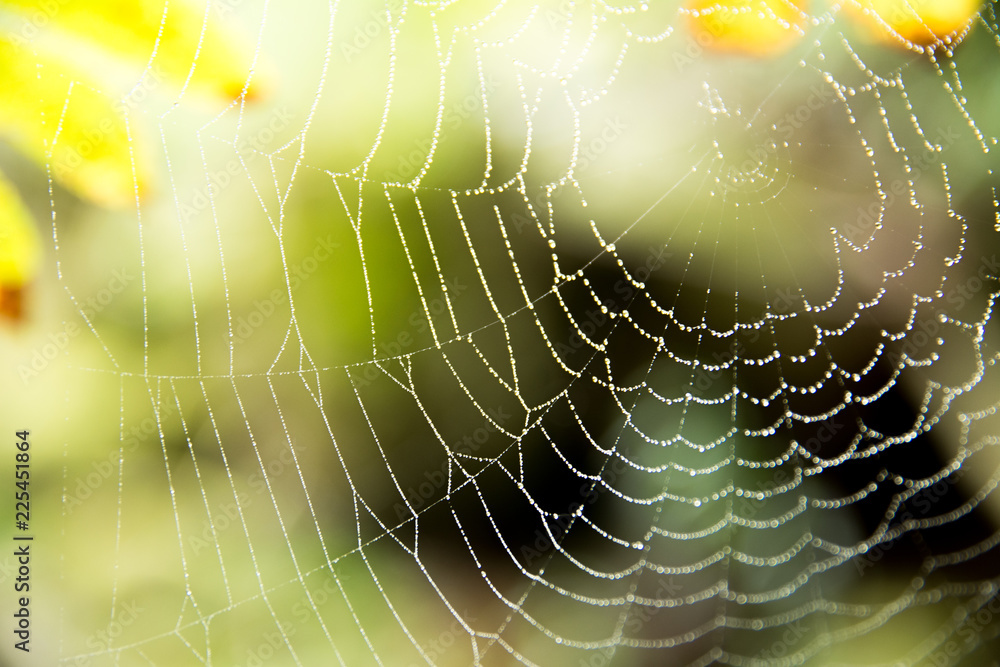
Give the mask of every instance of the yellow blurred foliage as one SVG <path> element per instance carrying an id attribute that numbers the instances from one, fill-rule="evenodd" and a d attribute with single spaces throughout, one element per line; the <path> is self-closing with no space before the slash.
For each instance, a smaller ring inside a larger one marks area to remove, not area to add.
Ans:
<path id="1" fill-rule="evenodd" d="M 910 43 L 922 46 L 932 46 L 937 44 L 958 41 L 971 24 L 980 9 L 979 0 L 859 0 L 847 5 L 847 10 L 873 34 L 884 41 Z"/>
<path id="2" fill-rule="evenodd" d="M 174 82 L 188 85 L 202 92 L 232 100 L 247 87 L 246 95 L 251 98 L 260 93 L 260 80 L 247 84 L 253 54 L 241 42 L 238 35 L 228 29 L 210 12 L 211 5 L 184 0 L 94 0 L 4 0 L 3 6 L 29 16 L 40 11 L 50 11 L 52 24 L 56 29 L 94 43 L 118 58 L 143 65 L 155 66 Z"/>
<path id="3" fill-rule="evenodd" d="M 732 0 L 720 2 L 713 0 L 692 0 L 687 7 L 690 11 L 690 29 L 699 44 L 715 51 L 761 57 L 782 54 L 803 36 L 806 17 L 804 0 Z"/>
<path id="4" fill-rule="evenodd" d="M 8 317 L 16 318 L 20 316 L 21 293 L 23 286 L 37 273 L 41 256 L 41 243 L 31 217 L 14 187 L 0 173 L 0 313 Z"/>
<path id="5" fill-rule="evenodd" d="M 0 136 L 40 166 L 50 165 L 53 177 L 81 198 L 105 207 L 122 208 L 135 200 L 136 180 L 141 188 L 147 176 L 141 169 L 133 179 L 128 135 L 123 115 L 118 112 L 111 99 L 95 90 L 96 83 L 82 72 L 73 72 L 68 65 L 43 57 L 35 59 L 26 57 L 22 50 L 9 41 L 0 39 L 0 70 L 8 84 L 6 94 L 0 97 Z"/>
<path id="6" fill-rule="evenodd" d="M 227 103 L 241 96 L 246 100 L 261 95 L 260 76 L 251 76 L 253 52 L 240 43 L 240 38 L 209 12 L 212 6 L 184 0 L 2 0 L 0 11 L 8 20 L 0 37 L 0 77 L 5 87 L 0 99 L 0 137 L 82 199 L 106 208 L 127 208 L 146 192 L 151 176 L 144 148 L 129 131 L 128 114 L 135 103 L 127 97 L 116 100 L 109 94 L 102 74 L 85 71 L 79 63 L 76 49 L 81 42 L 143 72 L 139 85 L 148 90 L 164 82 Z M 0 307 L 8 316 L 19 317 L 20 308 L 14 306 L 24 286 L 32 281 L 40 267 L 40 245 L 26 209 L 12 186 L 4 181 L 0 190 L 0 240 L 0 293 L 8 307 Z M 41 33 L 56 35 L 55 39 L 33 41 Z"/>

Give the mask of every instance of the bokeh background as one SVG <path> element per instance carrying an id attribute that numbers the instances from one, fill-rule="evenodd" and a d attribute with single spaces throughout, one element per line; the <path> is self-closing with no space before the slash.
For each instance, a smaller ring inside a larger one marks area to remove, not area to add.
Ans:
<path id="1" fill-rule="evenodd" d="M 33 654 L 3 644 L 6 665 L 327 665 L 992 664 L 998 641 L 997 422 L 997 170 L 1000 43 L 994 3 L 935 2 L 650 4 L 570 2 L 109 2 L 0 2 L 0 117 L 3 427 L 32 430 Z M 0 560 L 6 610 L 14 605 L 12 555 Z"/>

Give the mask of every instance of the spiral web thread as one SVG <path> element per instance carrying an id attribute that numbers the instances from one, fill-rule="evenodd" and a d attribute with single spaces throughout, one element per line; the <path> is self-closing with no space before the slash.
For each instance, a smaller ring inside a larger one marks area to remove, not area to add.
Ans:
<path id="1" fill-rule="evenodd" d="M 376 7 L 337 2 L 284 17 L 274 6 L 236 8 L 259 39 L 259 55 L 292 20 L 307 90 L 285 124 L 241 101 L 195 129 L 174 111 L 133 110 L 129 123 L 154 128 L 173 197 L 140 206 L 118 260 L 138 273 L 129 326 L 142 331 L 141 352 L 117 342 L 113 321 L 86 321 L 107 363 L 75 369 L 91 383 L 114 385 L 121 401 L 93 418 L 117 424 L 121 442 L 108 454 L 115 470 L 83 508 L 63 503 L 68 540 L 85 514 L 115 537 L 83 548 L 107 565 L 94 574 L 108 618 L 66 612 L 62 664 L 427 664 L 983 664 L 997 644 L 998 534 L 989 506 L 998 481 L 995 302 L 997 295 L 996 87 L 987 71 L 1000 60 L 995 5 L 986 6 L 954 51 L 885 43 L 864 34 L 849 6 L 814 3 L 789 54 L 769 59 L 718 56 L 691 28 L 689 10 L 664 5 L 403 2 Z M 175 626 L 147 614 L 117 636 L 92 634 L 121 620 L 123 606 L 155 589 Z M 136 572 L 146 539 L 171 563 L 162 573 Z M 225 188 L 207 187 L 227 160 L 241 164 Z M 66 494 L 90 467 L 67 460 Z M 81 314 L 83 298 L 69 270 L 60 278 Z"/>

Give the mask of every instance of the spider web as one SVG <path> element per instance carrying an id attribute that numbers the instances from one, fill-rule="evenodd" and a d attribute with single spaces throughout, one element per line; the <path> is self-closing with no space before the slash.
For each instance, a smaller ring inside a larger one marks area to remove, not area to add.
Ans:
<path id="1" fill-rule="evenodd" d="M 217 116 L 162 94 L 128 111 L 136 147 L 155 153 L 167 187 L 121 219 L 89 220 L 101 257 L 84 261 L 68 252 L 85 235 L 64 222 L 61 194 L 51 196 L 60 283 L 85 329 L 68 354 L 67 425 L 87 424 L 68 436 L 63 461 L 60 664 L 566 664 L 986 664 L 998 646 L 996 487 L 998 482 L 995 300 L 999 222 L 995 167 L 1000 42 L 994 4 L 986 7 L 954 51 L 899 48 L 865 34 L 844 6 L 814 4 L 790 53 L 765 59 L 717 55 L 677 4 L 398 2 L 385 5 L 346 2 L 290 8 L 244 3 L 212 5 L 257 34 L 259 61 L 272 57 L 282 87 L 260 105 L 238 101 Z M 88 311 L 87 300 L 113 268 L 134 278 L 106 309 Z"/>

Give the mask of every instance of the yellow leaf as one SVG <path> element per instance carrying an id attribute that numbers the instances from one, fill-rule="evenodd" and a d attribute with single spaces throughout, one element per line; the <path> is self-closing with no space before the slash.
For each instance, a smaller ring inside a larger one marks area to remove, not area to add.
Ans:
<path id="1" fill-rule="evenodd" d="M 41 261 L 41 243 L 30 215 L 14 187 L 0 174 L 0 315 L 19 320 L 21 313 L 21 291 L 36 277 Z"/>
<path id="2" fill-rule="evenodd" d="M 187 82 L 192 89 L 230 99 L 236 98 L 246 86 L 253 54 L 215 15 L 211 4 L 186 0 L 91 0 L 3 0 L 3 5 L 28 17 L 43 12 L 47 17 L 45 23 L 65 32 L 91 42 L 115 56 L 141 66 L 149 65 L 179 85 Z M 246 92 L 250 98 L 260 93 L 259 76 L 255 76 L 253 84 Z"/>
<path id="3" fill-rule="evenodd" d="M 805 0 L 691 0 L 686 7 L 690 10 L 689 27 L 698 44 L 708 49 L 720 52 L 760 57 L 777 55 L 784 52 L 803 36 L 806 17 L 804 10 Z"/>
<path id="4" fill-rule="evenodd" d="M 848 5 L 848 9 L 869 31 L 884 41 L 910 43 L 922 46 L 929 46 L 960 41 L 980 9 L 980 0 L 861 0 Z"/>
<path id="5" fill-rule="evenodd" d="M 0 38 L 0 77 L 5 83 L 5 92 L 0 97 L 0 134 L 23 153 L 41 166 L 48 165 L 54 178 L 82 198 L 107 207 L 123 207 L 134 204 L 137 186 L 142 191 L 147 171 L 139 161 L 133 177 L 133 160 L 123 113 L 107 96 L 90 87 L 91 82 L 85 74 L 71 71 L 63 62 L 32 58 L 30 52 Z"/>

